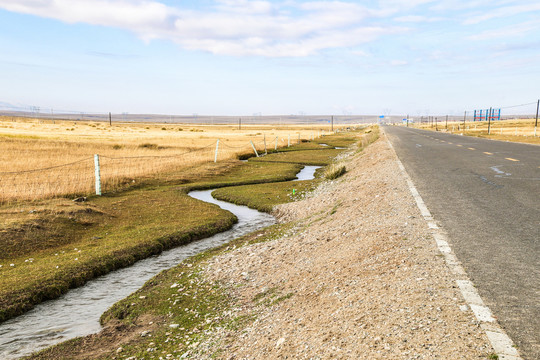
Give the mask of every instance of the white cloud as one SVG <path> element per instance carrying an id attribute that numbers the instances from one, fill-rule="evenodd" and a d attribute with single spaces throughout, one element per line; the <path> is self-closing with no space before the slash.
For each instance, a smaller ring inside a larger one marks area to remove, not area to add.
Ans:
<path id="1" fill-rule="evenodd" d="M 463 23 L 469 25 L 473 24 L 477 24 L 485 21 L 494 19 L 499 18 L 503 18 L 518 15 L 529 12 L 540 11 L 540 3 L 528 4 L 523 4 L 498 7 L 488 11 L 484 11 L 478 14 L 469 16 Z"/>
<path id="2" fill-rule="evenodd" d="M 391 62 L 390 60 L 390 65 L 395 66 L 403 66 L 408 65 L 408 62 L 404 60 L 392 60 Z"/>
<path id="3" fill-rule="evenodd" d="M 403 16 L 395 18 L 395 21 L 402 22 L 412 22 L 410 23 L 424 22 L 428 21 L 428 18 L 424 16 L 416 15 L 410 15 L 406 16 Z"/>
<path id="4" fill-rule="evenodd" d="M 103 0 L 26 0 L 19 1 L 6 0 L 0 0 L 0 7 L 10 11 L 56 19 L 66 22 L 71 23 L 83 22 L 95 25 L 112 26 L 136 30 L 138 31 L 160 26 L 164 23 L 166 23 L 168 18 L 174 14 L 174 10 L 160 3 L 151 1 Z"/>
<path id="5" fill-rule="evenodd" d="M 339 1 L 281 2 L 238 0 L 216 0 L 211 10 L 190 10 L 167 6 L 157 1 L 146 0 L 0 0 L 0 7 L 10 11 L 50 18 L 69 23 L 84 23 L 122 28 L 133 32 L 146 41 L 154 39 L 165 39 L 173 41 L 188 49 L 208 51 L 216 54 L 237 55 L 254 55 L 280 57 L 287 56 L 308 56 L 325 49 L 341 47 L 352 47 L 374 40 L 383 35 L 408 30 L 404 28 L 389 26 L 373 26 L 370 21 L 385 14 L 378 9 L 372 10 L 355 3 Z"/>
<path id="6" fill-rule="evenodd" d="M 514 24 L 509 26 L 501 27 L 494 29 L 487 30 L 480 33 L 469 36 L 468 39 L 478 41 L 491 40 L 495 39 L 508 38 L 513 38 L 517 37 L 522 36 L 533 31 L 539 32 L 540 26 L 536 21 L 532 21 L 521 24 Z"/>

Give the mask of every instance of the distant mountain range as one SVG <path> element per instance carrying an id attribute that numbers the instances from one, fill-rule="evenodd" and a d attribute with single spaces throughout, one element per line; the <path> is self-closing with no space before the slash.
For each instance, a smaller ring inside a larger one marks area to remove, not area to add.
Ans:
<path id="1" fill-rule="evenodd" d="M 20 105 L 16 105 L 6 102 L 4 102 L 0 101 L 0 110 L 22 111 L 31 111 L 32 107 L 33 106 L 21 104 Z"/>

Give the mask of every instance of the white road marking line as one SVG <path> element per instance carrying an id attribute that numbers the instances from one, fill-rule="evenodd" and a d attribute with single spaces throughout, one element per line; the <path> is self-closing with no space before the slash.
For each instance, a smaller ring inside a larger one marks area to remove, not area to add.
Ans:
<path id="1" fill-rule="evenodd" d="M 493 153 L 489 152 L 483 152 L 484 154 L 489 155 L 493 155 Z"/>
<path id="2" fill-rule="evenodd" d="M 456 281 L 463 297 L 483 329 L 495 352 L 501 360 L 522 360 L 512 341 L 501 327 L 493 316 L 490 310 L 484 303 L 470 279 L 453 252 L 449 244 L 445 235 L 435 222 L 429 210 L 414 185 L 388 138 L 386 138 L 390 147 L 394 152 L 396 156 L 398 166 L 404 175 L 410 191 L 413 196 L 422 215 L 432 230 L 432 234 L 442 255 L 444 256 L 447 266 L 453 273 L 462 278 Z"/>
<path id="3" fill-rule="evenodd" d="M 462 147 L 464 145 L 458 144 L 455 146 Z"/>
<path id="4" fill-rule="evenodd" d="M 478 320 L 481 322 L 487 322 L 492 323 L 496 321 L 493 317 L 491 312 L 490 309 L 486 306 L 472 304 L 468 304 Z"/>
<path id="5" fill-rule="evenodd" d="M 513 343 L 507 343 L 508 338 L 500 335 L 500 333 L 491 331 L 486 331 L 486 335 L 487 335 L 492 344 L 497 344 L 493 346 L 496 353 L 500 353 L 509 354 L 502 359 L 520 359 L 518 351 L 513 347 Z"/>
<path id="6" fill-rule="evenodd" d="M 473 284 L 470 280 L 457 280 L 456 282 L 462 293 L 465 299 L 469 304 L 473 304 L 481 306 L 485 306 L 481 298 Z"/>
<path id="7" fill-rule="evenodd" d="M 512 158 L 506 158 L 504 159 L 508 160 L 516 162 L 519 162 L 520 160 Z"/>
<path id="8" fill-rule="evenodd" d="M 470 147 L 467 149 L 472 150 L 477 150 L 474 148 Z"/>

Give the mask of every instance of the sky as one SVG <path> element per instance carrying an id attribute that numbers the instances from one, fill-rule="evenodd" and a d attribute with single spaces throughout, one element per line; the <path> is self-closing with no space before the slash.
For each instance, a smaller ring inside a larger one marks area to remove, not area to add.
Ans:
<path id="1" fill-rule="evenodd" d="M 409 114 L 413 116 L 432 114 L 457 115 L 469 110 L 535 102 L 540 96 L 540 3 L 536 0 L 394 0 L 340 1 L 294 0 L 273 1 L 255 0 L 0 0 L 0 108 L 36 106 L 42 111 L 114 112 L 200 115 L 355 114 Z"/>

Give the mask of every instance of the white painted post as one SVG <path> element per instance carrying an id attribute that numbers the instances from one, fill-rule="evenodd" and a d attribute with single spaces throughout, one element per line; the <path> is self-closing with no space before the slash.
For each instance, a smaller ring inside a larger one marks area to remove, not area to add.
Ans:
<path id="1" fill-rule="evenodd" d="M 214 161 L 216 164 L 218 156 L 219 142 L 221 140 L 217 139 L 215 153 L 215 157 Z"/>
<path id="2" fill-rule="evenodd" d="M 275 151 L 277 151 L 278 145 L 278 136 L 276 136 L 275 141 Z"/>
<path id="3" fill-rule="evenodd" d="M 301 136 L 299 132 L 298 137 L 298 144 L 302 143 L 301 142 Z"/>
<path id="4" fill-rule="evenodd" d="M 101 187 L 100 170 L 99 155 L 97 154 L 94 155 L 95 169 L 95 187 L 96 195 L 100 196 L 102 195 L 101 191 Z"/>
<path id="5" fill-rule="evenodd" d="M 266 139 L 265 133 L 264 136 L 264 145 L 265 155 L 267 154 L 267 150 Z"/>
<path id="6" fill-rule="evenodd" d="M 255 153 L 256 157 L 259 157 L 258 153 L 252 141 L 250 141 L 252 147 Z"/>
<path id="7" fill-rule="evenodd" d="M 517 125 L 515 128 L 515 136 L 517 136 Z"/>
<path id="8" fill-rule="evenodd" d="M 290 133 L 288 136 L 288 147 L 290 147 Z"/>

